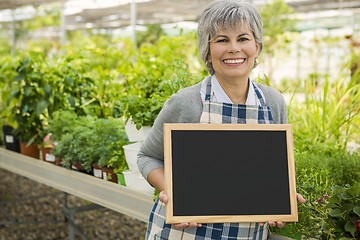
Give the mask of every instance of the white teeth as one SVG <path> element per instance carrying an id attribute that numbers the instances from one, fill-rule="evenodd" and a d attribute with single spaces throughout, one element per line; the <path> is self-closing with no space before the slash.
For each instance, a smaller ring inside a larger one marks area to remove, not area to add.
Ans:
<path id="1" fill-rule="evenodd" d="M 224 63 L 229 64 L 237 64 L 242 63 L 246 60 L 244 59 L 233 59 L 229 60 L 224 60 Z"/>

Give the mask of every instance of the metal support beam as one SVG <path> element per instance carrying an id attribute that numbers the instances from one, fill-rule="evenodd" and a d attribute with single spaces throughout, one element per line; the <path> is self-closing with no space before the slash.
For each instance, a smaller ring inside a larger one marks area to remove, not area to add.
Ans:
<path id="1" fill-rule="evenodd" d="M 16 45 L 15 47 L 16 41 L 16 34 L 15 30 L 16 32 L 15 23 L 15 9 L 12 9 L 11 12 L 12 16 L 11 33 L 11 53 L 14 57 L 15 53 L 15 51 Z"/>
<path id="2" fill-rule="evenodd" d="M 132 0 L 130 8 L 131 16 L 132 35 L 132 39 L 134 43 L 135 47 L 136 47 L 137 42 L 136 33 L 136 25 L 137 15 L 136 4 L 136 0 Z"/>
<path id="3" fill-rule="evenodd" d="M 65 2 L 62 2 L 61 5 L 60 10 L 61 26 L 60 25 L 61 33 L 61 45 L 64 46 L 66 45 L 66 19 L 64 11 L 65 11 Z"/>

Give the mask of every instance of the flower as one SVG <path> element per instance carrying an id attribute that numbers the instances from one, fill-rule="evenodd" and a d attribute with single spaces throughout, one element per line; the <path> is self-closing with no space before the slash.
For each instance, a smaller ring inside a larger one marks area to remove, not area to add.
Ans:
<path id="1" fill-rule="evenodd" d="M 357 231 L 359 231 L 360 229 L 360 220 L 358 220 L 355 224 Z"/>
<path id="2" fill-rule="evenodd" d="M 324 194 L 323 197 L 326 198 L 330 198 L 330 196 L 326 194 Z"/>
<path id="3" fill-rule="evenodd" d="M 319 202 L 324 203 L 324 202 L 323 198 L 320 198 L 315 201 Z"/>

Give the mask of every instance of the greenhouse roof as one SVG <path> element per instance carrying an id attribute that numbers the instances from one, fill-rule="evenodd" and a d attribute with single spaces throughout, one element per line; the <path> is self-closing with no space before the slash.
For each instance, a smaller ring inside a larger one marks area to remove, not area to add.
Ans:
<path id="1" fill-rule="evenodd" d="M 67 29 L 96 28 L 120 28 L 131 24 L 131 18 L 130 7 L 132 0 L 0 0 L 0 16 L 0 22 L 8 22 L 12 20 L 11 9 L 15 9 L 21 7 L 48 3 L 59 2 L 64 2 L 64 11 L 66 18 Z M 136 0 L 136 23 L 140 25 L 145 24 L 181 22 L 182 21 L 196 21 L 200 12 L 205 5 L 213 0 Z M 298 13 L 304 13 L 321 11 L 326 10 L 342 10 L 347 9 L 353 11 L 356 9 L 360 10 L 360 1 L 356 0 L 284 0 Z M 255 5 L 260 6 L 270 1 L 262 0 L 251 0 Z M 16 19 L 25 19 L 31 17 L 22 15 L 16 11 Z"/>

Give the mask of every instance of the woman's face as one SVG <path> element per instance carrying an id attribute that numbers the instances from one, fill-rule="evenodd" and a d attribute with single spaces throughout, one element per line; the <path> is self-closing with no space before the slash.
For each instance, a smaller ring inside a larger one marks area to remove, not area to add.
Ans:
<path id="1" fill-rule="evenodd" d="M 247 81 L 250 72 L 253 68 L 255 59 L 258 55 L 258 51 L 261 43 L 256 43 L 252 31 L 248 28 L 246 24 L 239 25 L 233 28 L 229 27 L 227 30 L 221 29 L 210 43 L 210 55 L 209 62 L 211 62 L 216 76 L 219 81 L 232 81 L 240 79 L 246 79 Z"/>

